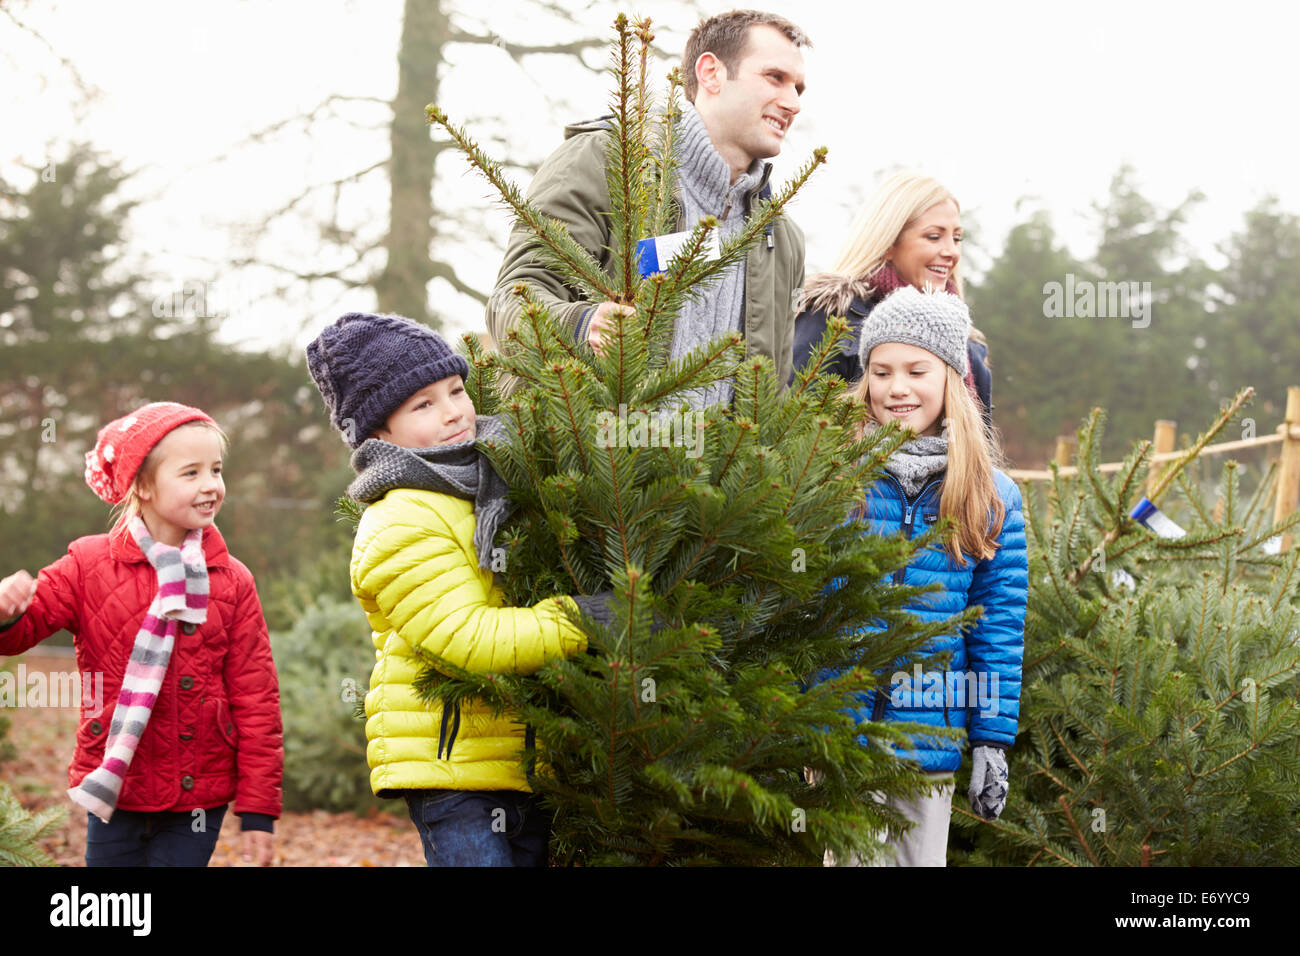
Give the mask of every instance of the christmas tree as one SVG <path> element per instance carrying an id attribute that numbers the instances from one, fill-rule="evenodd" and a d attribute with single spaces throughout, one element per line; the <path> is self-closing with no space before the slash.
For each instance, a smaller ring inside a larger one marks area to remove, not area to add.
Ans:
<path id="1" fill-rule="evenodd" d="M 0 782 L 0 866 L 12 867 L 21 866 L 55 866 L 55 861 L 39 847 L 39 842 L 48 837 L 66 819 L 66 810 L 58 807 L 49 807 L 34 814 L 30 813 L 22 806 L 6 782 Z"/>
<path id="2" fill-rule="evenodd" d="M 1300 549 L 1281 554 L 1267 544 L 1300 521 L 1298 514 L 1274 527 L 1267 507 L 1269 480 L 1243 502 L 1237 462 L 1225 464 L 1215 504 L 1189 479 L 1187 467 L 1250 397 L 1245 389 L 1196 443 L 1158 479 L 1149 501 L 1174 493 L 1161 507 L 1164 519 L 1135 520 L 1148 481 L 1150 442 L 1139 443 L 1112 478 L 1099 473 L 1096 459 L 1105 415 L 1098 408 L 1079 431 L 1078 476 L 1063 478 L 1056 468 L 1045 505 L 1035 493 L 1026 511 L 1030 553 L 1030 585 L 1020 734 L 1010 762 L 1012 790 L 1005 814 L 995 823 L 979 821 L 958 805 L 953 822 L 974 839 L 970 862 L 1028 865 L 1295 865 L 1300 859 L 1294 836 L 1300 806 Z"/>
<path id="3" fill-rule="evenodd" d="M 683 302 L 746 253 L 826 155 L 820 149 L 784 189 L 752 210 L 742 234 L 706 255 L 716 220 L 705 218 L 662 272 L 641 277 L 636 241 L 673 230 L 675 75 L 661 109 L 647 83 L 650 25 L 618 18 L 607 167 L 615 266 L 609 273 L 556 222 L 535 210 L 467 134 L 431 105 L 428 119 L 447 132 L 537 239 L 537 255 L 589 301 L 628 304 L 600 354 L 573 341 L 521 284 L 522 318 L 499 354 L 486 354 L 467 336 L 471 395 L 480 413 L 499 413 L 509 437 L 488 447 L 494 464 L 512 488 L 513 516 L 498 539 L 493 568 L 511 603 L 526 606 L 551 595 L 613 593 L 611 625 L 583 617 L 592 652 L 525 677 L 470 674 L 431 660 L 421 688 L 444 703 L 472 695 L 513 711 L 530 727 L 533 787 L 555 811 L 552 857 L 561 864 L 820 863 L 824 849 L 869 860 L 881 852 L 876 830 L 903 822 L 869 794 L 918 794 L 924 781 L 884 746 L 901 739 L 899 726 L 856 725 L 843 711 L 850 695 L 870 692 L 944 625 L 920 625 L 900 609 L 918 589 L 889 586 L 884 579 L 947 528 L 913 542 L 863 535 L 865 524 L 846 520 L 863 502 L 865 484 L 905 436 L 894 426 L 858 439 L 864 409 L 846 400 L 844 382 L 815 374 L 847 335 L 844 321 L 833 323 L 808 369 L 786 390 L 766 357 L 744 358 L 739 333 L 704 344 L 677 361 L 668 360 L 675 317 Z M 703 386 L 725 379 L 734 382 L 733 404 L 697 409 L 687 400 Z M 506 398 L 497 385 L 505 375 L 518 384 Z"/>

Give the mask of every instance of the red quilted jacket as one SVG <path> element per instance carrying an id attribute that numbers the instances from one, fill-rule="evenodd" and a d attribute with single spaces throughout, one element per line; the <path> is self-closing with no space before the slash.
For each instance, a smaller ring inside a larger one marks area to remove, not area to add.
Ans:
<path id="1" fill-rule="evenodd" d="M 206 621 L 189 635 L 181 625 L 158 698 L 127 774 L 117 807 L 135 811 L 182 811 L 219 806 L 234 800 L 234 813 L 281 814 L 283 754 L 278 684 L 265 621 L 250 570 L 230 554 L 217 528 L 209 527 L 202 536 L 211 587 Z M 23 616 L 0 634 L 0 655 L 20 654 L 62 628 L 74 633 L 78 669 L 83 673 L 103 672 L 103 713 L 93 714 L 94 704 L 83 706 L 68 783 L 74 787 L 102 761 L 112 714 L 139 625 L 157 590 L 156 573 L 124 526 L 110 533 L 80 538 L 69 544 L 69 553 L 39 573 L 37 595 Z"/>

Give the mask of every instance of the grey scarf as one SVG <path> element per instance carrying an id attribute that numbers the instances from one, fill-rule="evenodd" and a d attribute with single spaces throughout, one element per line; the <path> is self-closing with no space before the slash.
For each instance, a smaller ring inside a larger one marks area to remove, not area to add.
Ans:
<path id="1" fill-rule="evenodd" d="M 406 448 L 375 438 L 367 439 L 354 453 L 350 462 L 358 475 L 346 491 L 349 497 L 366 504 L 372 503 L 393 489 L 408 488 L 439 492 L 474 502 L 476 524 L 474 542 L 481 568 L 490 569 L 494 536 L 509 512 L 508 486 L 475 443 L 486 439 L 505 440 L 508 434 L 497 417 L 484 415 L 477 418 L 477 439 L 472 441 L 421 449 Z"/>
<path id="2" fill-rule="evenodd" d="M 945 472 L 948 461 L 948 430 L 945 420 L 940 436 L 919 436 L 910 440 L 896 450 L 884 466 L 884 470 L 897 479 L 909 498 L 913 497 L 936 475 Z M 880 426 L 875 423 L 869 423 L 864 431 L 869 432 Z"/>

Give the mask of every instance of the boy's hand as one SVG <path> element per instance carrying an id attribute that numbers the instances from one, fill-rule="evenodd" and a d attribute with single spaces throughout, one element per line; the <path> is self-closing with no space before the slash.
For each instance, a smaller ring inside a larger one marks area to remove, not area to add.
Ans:
<path id="1" fill-rule="evenodd" d="M 6 621 L 21 616 L 27 609 L 36 595 L 37 583 L 25 570 L 21 570 L 0 581 L 0 621 Z"/>
<path id="2" fill-rule="evenodd" d="M 273 858 L 272 833 L 259 830 L 246 830 L 242 832 L 241 847 L 243 861 L 258 866 L 270 866 Z"/>
<path id="3" fill-rule="evenodd" d="M 615 324 L 612 316 L 620 312 L 625 315 L 631 315 L 634 311 L 632 307 L 610 301 L 606 301 L 599 304 L 588 325 L 587 334 L 587 340 L 596 354 L 603 356 L 604 334 L 613 330 Z"/>

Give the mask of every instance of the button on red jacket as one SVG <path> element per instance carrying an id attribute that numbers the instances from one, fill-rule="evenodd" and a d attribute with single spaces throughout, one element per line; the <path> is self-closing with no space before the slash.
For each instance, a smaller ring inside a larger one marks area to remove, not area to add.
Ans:
<path id="1" fill-rule="evenodd" d="M 136 811 L 182 811 L 219 806 L 234 800 L 234 812 L 281 815 L 283 750 L 278 684 L 267 629 L 251 571 L 229 553 L 215 525 L 202 532 L 210 589 L 207 620 L 191 635 L 178 628 L 170 661 L 151 716 L 127 773 L 117 808 Z M 0 655 L 18 655 L 62 628 L 74 633 L 78 670 L 84 675 L 103 673 L 102 713 L 89 701 L 96 682 L 83 690 L 83 705 L 68 785 L 72 788 L 100 764 L 124 673 L 139 627 L 157 589 L 156 573 L 124 526 L 110 533 L 79 538 L 69 545 L 69 553 L 39 573 L 37 594 L 23 616 L 0 633 Z"/>

